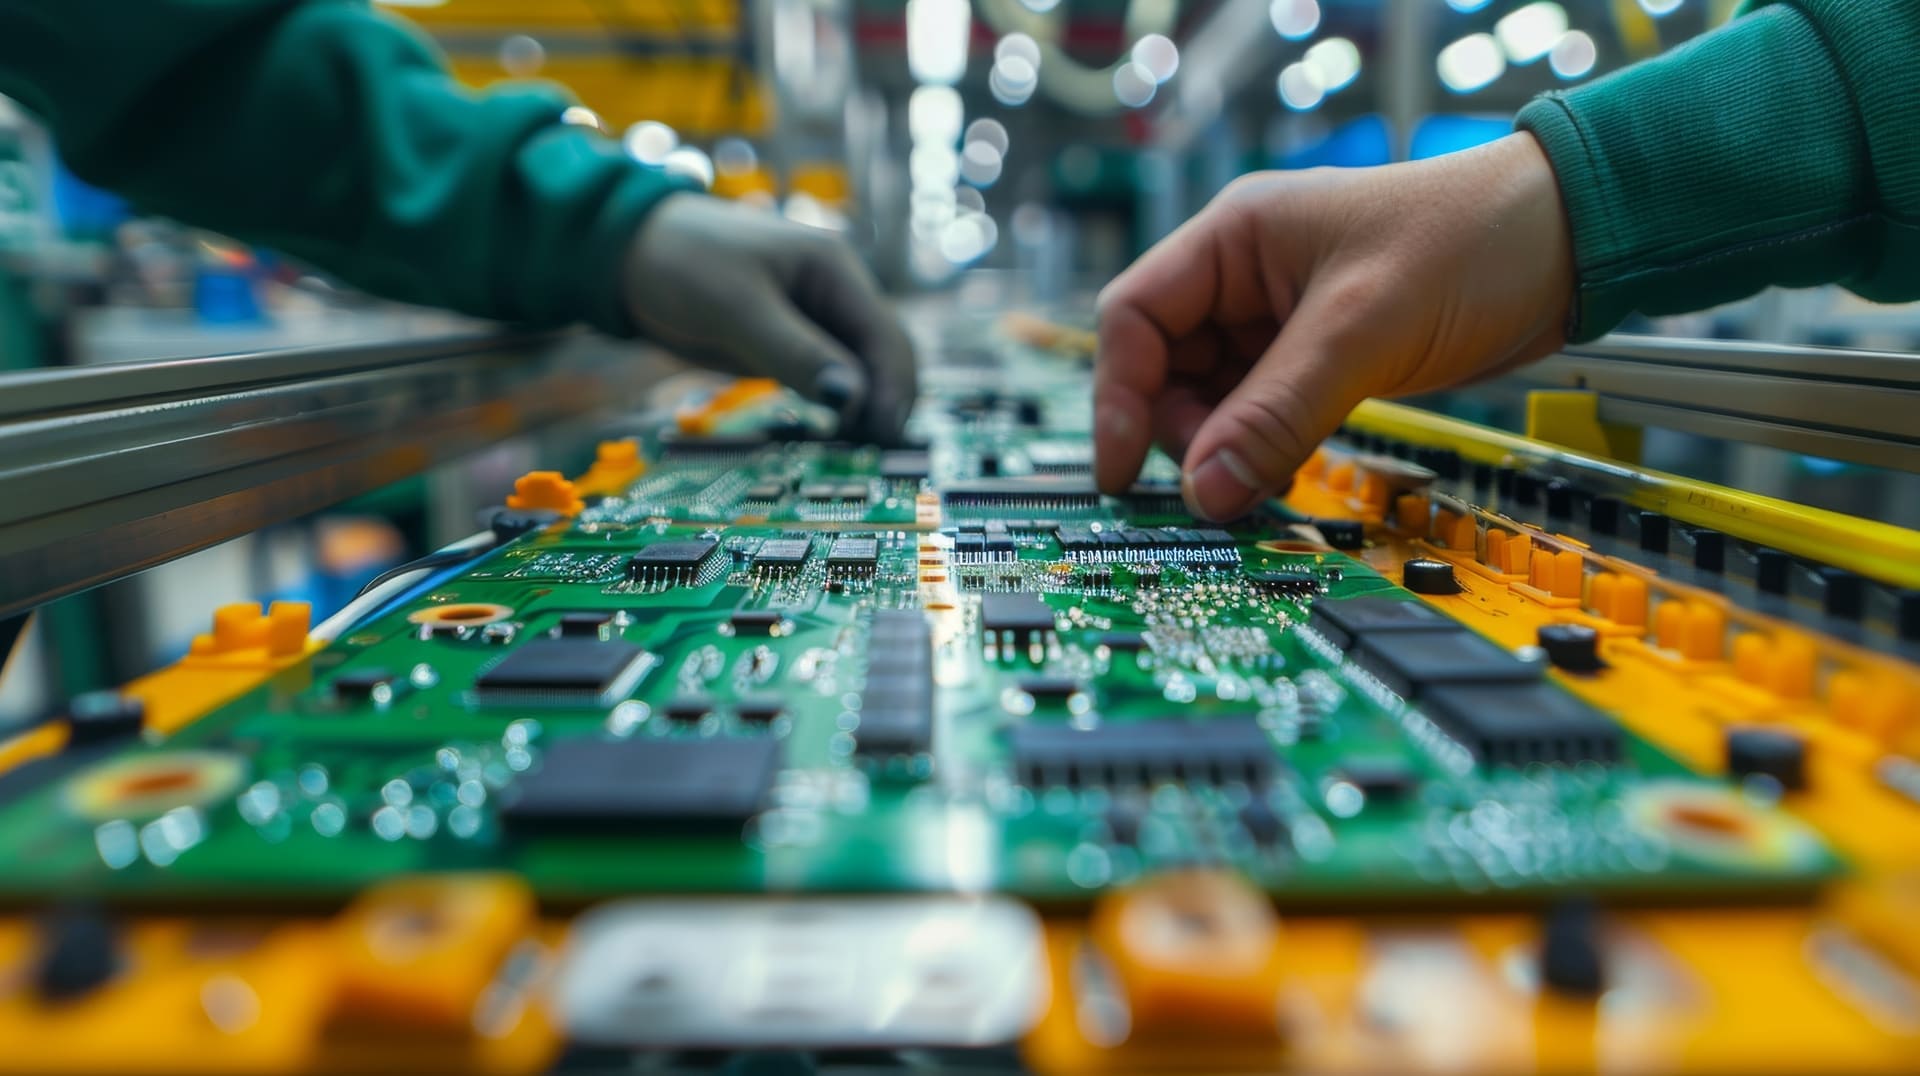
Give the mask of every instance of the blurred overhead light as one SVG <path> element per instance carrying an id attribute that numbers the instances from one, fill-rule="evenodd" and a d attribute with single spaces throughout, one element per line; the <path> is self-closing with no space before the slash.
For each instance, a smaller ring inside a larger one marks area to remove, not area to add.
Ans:
<path id="1" fill-rule="evenodd" d="M 1491 34 L 1475 33 L 1449 44 L 1437 55 L 1436 66 L 1441 83 L 1450 91 L 1463 94 L 1473 92 L 1490 84 L 1506 71 L 1506 59 L 1497 41 Z"/>
<path id="2" fill-rule="evenodd" d="M 989 187 L 1000 178 L 1003 165 L 1002 153 L 996 148 L 985 142 L 969 142 L 961 153 L 960 176 L 964 181 L 976 187 Z"/>
<path id="3" fill-rule="evenodd" d="M 925 142 L 914 145 L 909 155 L 909 174 L 914 188 L 951 188 L 958 182 L 960 165 L 958 154 L 949 145 L 933 142 Z"/>
<path id="4" fill-rule="evenodd" d="M 924 83 L 952 85 L 965 74 L 972 18 L 969 0 L 908 0 L 905 10 L 909 70 L 915 79 Z"/>
<path id="5" fill-rule="evenodd" d="M 1139 63 L 1129 60 L 1116 68 L 1113 77 L 1114 97 L 1123 105 L 1130 108 L 1143 107 L 1153 99 L 1157 84 L 1151 72 Z"/>
<path id="6" fill-rule="evenodd" d="M 1447 0 L 1448 5 L 1457 12 L 1468 13 L 1477 11 L 1486 6 L 1489 0 Z"/>
<path id="7" fill-rule="evenodd" d="M 997 241 L 997 227 L 991 218 L 983 213 L 965 213 L 958 216 L 943 230 L 940 241 L 940 250 L 950 263 L 958 265 L 974 261 L 991 251 Z"/>
<path id="8" fill-rule="evenodd" d="M 517 78 L 530 77 L 538 73 L 545 61 L 545 49 L 535 38 L 524 34 L 515 34 L 504 39 L 500 45 L 499 58 L 502 68 L 510 75 Z"/>
<path id="9" fill-rule="evenodd" d="M 579 105 L 573 105 L 563 110 L 560 117 L 560 122 L 567 125 L 591 128 L 602 131 L 606 130 L 604 123 L 599 115 L 590 109 Z"/>
<path id="10" fill-rule="evenodd" d="M 1640 7 L 1653 17 L 1661 17 L 1672 13 L 1680 7 L 1684 0 L 1639 0 Z"/>
<path id="11" fill-rule="evenodd" d="M 671 127 L 656 121 L 642 121 L 629 126 L 623 137 L 623 143 L 628 154 L 644 164 L 659 166 L 664 164 L 668 156 L 679 144 L 678 136 Z"/>
<path id="12" fill-rule="evenodd" d="M 908 100 L 908 129 L 911 142 L 936 142 L 952 144 L 959 138 L 963 120 L 963 103 L 959 92 L 948 86 L 920 86 L 913 91 Z"/>
<path id="13" fill-rule="evenodd" d="M 1049 12 L 1058 6 L 1060 0 L 1022 0 L 1023 5 L 1030 10 L 1042 14 Z"/>
<path id="14" fill-rule="evenodd" d="M 993 146 L 996 151 L 1004 156 L 1010 145 L 1010 139 L 1005 127 L 997 120 L 990 118 L 981 118 L 968 125 L 963 142 L 967 144 L 982 142 Z"/>
<path id="15" fill-rule="evenodd" d="M 1037 69 L 1041 61 L 1041 49 L 1036 40 L 1028 34 L 1016 32 L 1003 35 L 996 44 L 994 56 L 996 63 L 1003 61 L 1010 57 L 1020 57 Z"/>
<path id="16" fill-rule="evenodd" d="M 1574 30 L 1564 34 L 1549 53 L 1549 66 L 1558 77 L 1569 80 L 1581 78 L 1591 72 L 1597 59 L 1597 50 L 1594 40 L 1585 32 Z"/>
<path id="17" fill-rule="evenodd" d="M 751 143 L 741 138 L 725 138 L 715 144 L 712 155 L 717 174 L 731 176 L 751 173 L 758 167 L 757 152 Z"/>
<path id="18" fill-rule="evenodd" d="M 715 171 L 713 162 L 705 152 L 693 146 L 681 146 L 668 153 L 661 166 L 668 174 L 698 181 L 705 189 L 713 186 Z"/>
<path id="19" fill-rule="evenodd" d="M 1324 98 L 1326 90 L 1317 71 L 1303 62 L 1296 62 L 1283 69 L 1277 79 L 1277 89 L 1280 100 L 1288 108 L 1297 111 L 1308 111 L 1318 107 Z"/>
<path id="20" fill-rule="evenodd" d="M 1037 87 L 1038 79 L 1037 69 L 1023 58 L 1011 56 L 994 65 L 989 76 L 989 89 L 997 102 L 1008 107 L 1016 107 L 1028 101 Z"/>
<path id="21" fill-rule="evenodd" d="M 954 191 L 954 204 L 958 212 L 968 212 L 985 213 L 985 199 L 980 191 L 971 187 L 961 187 Z"/>
<path id="22" fill-rule="evenodd" d="M 1514 10 L 1503 17 L 1495 24 L 1494 33 L 1508 60 L 1516 64 L 1530 63 L 1546 55 L 1567 32 L 1568 20 L 1565 8 L 1552 0 L 1539 0 Z"/>
<path id="23" fill-rule="evenodd" d="M 1361 69 L 1361 55 L 1354 43 L 1345 38 L 1333 37 L 1320 41 L 1306 50 L 1302 61 L 1316 72 L 1325 93 L 1331 93 L 1340 90 L 1354 81 Z"/>
<path id="24" fill-rule="evenodd" d="M 1150 34 L 1141 38 L 1134 46 L 1131 52 L 1131 60 L 1146 70 L 1157 84 L 1163 84 L 1172 78 L 1179 66 L 1179 50 L 1172 40 L 1162 34 Z"/>
<path id="25" fill-rule="evenodd" d="M 1309 36 L 1319 27 L 1321 20 L 1321 10 L 1317 0 L 1272 0 L 1269 9 L 1270 19 L 1275 29 L 1281 36 L 1290 40 L 1300 40 Z"/>

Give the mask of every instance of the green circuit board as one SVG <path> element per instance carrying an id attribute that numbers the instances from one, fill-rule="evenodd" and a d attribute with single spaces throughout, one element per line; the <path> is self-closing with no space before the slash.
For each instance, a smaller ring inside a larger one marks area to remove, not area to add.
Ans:
<path id="1" fill-rule="evenodd" d="M 116 898 L 338 899 L 396 871 L 516 870 L 556 905 L 630 892 L 993 890 L 1070 903 L 1170 865 L 1226 863 L 1296 905 L 1411 904 L 1496 892 L 1531 900 L 1570 890 L 1620 895 L 1801 893 L 1841 868 L 1815 833 L 1764 803 L 1747 805 L 1770 829 L 1766 855 L 1733 855 L 1676 840 L 1650 821 L 1664 797 L 1741 794 L 1722 778 L 1696 774 L 1559 687 L 1540 667 L 1451 622 L 1349 554 L 1281 546 L 1286 518 L 1277 510 L 1220 530 L 1184 517 L 1164 459 L 1127 498 L 1094 494 L 1087 474 L 1085 369 L 975 341 L 997 358 L 933 379 L 914 423 L 926 447 L 904 450 L 744 435 L 650 442 L 647 475 L 575 517 L 532 530 L 410 594 L 302 664 L 159 743 L 135 743 L 0 802 L 0 894 L 100 893 Z M 143 775 L 169 764 L 196 777 L 176 790 Z M 114 800 L 111 779 L 142 791 Z"/>

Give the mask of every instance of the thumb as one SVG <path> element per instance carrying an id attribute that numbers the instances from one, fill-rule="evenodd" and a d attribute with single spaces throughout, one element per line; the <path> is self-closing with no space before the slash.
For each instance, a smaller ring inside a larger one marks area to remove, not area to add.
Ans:
<path id="1" fill-rule="evenodd" d="M 1196 431 L 1183 462 L 1182 490 L 1189 509 L 1202 518 L 1219 521 L 1237 518 L 1288 486 L 1296 469 L 1366 395 L 1358 372 L 1366 369 L 1365 357 L 1347 326 L 1356 322 L 1337 313 L 1356 310 L 1349 302 L 1330 302 L 1310 290 L 1245 378 L 1226 396 Z"/>
<path id="2" fill-rule="evenodd" d="M 845 345 L 801 312 L 781 290 L 771 289 L 766 293 L 740 303 L 738 344 L 757 372 L 777 379 L 803 396 L 834 411 L 845 425 L 862 413 L 870 392 L 869 380 L 861 364 Z"/>

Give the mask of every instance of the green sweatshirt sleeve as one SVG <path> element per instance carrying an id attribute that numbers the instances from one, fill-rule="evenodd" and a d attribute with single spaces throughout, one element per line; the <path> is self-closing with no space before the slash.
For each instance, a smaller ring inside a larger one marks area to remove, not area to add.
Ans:
<path id="1" fill-rule="evenodd" d="M 483 316 L 539 324 L 586 322 L 619 335 L 632 331 L 618 287 L 623 250 L 645 212 L 677 183 L 632 161 L 598 132 L 560 122 L 569 100 L 554 87 L 519 83 L 476 95 L 455 84 L 426 40 L 403 23 L 348 0 L 0 0 L 0 90 L 46 120 L 68 166 L 81 178 L 127 197 L 143 211 L 171 216 L 303 259 L 377 295 Z"/>
<path id="2" fill-rule="evenodd" d="M 1554 166 L 1569 215 L 1579 276 L 1570 337 L 1581 341 L 1600 336 L 1632 312 L 1656 315 L 1694 310 L 1747 296 L 1769 285 L 1794 287 L 1836 282 L 1876 302 L 1920 299 L 1920 126 L 1912 111 L 1920 96 L 1920 4 L 1910 0 L 1782 0 L 1754 5 L 1726 26 L 1671 52 L 1583 86 L 1538 97 L 1520 112 L 1516 125 L 1539 138 Z"/>

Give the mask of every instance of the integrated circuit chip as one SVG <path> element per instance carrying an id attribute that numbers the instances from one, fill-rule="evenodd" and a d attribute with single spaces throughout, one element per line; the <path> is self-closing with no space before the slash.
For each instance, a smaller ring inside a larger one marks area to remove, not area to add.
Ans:
<path id="1" fill-rule="evenodd" d="M 1377 678 L 1390 690 L 1408 699 L 1419 697 L 1426 689 L 1445 684 L 1484 683 L 1525 683 L 1538 680 L 1542 674 L 1542 664 L 1524 661 L 1467 629 L 1456 627 L 1437 630 L 1372 633 L 1361 638 L 1351 652 L 1350 658 Z"/>
<path id="2" fill-rule="evenodd" d="M 625 642 L 564 638 L 536 638 L 521 645 L 475 679 L 475 694 L 482 701 L 540 702 L 581 705 L 605 705 L 628 695 L 655 662 L 654 656 L 640 647 Z"/>
<path id="3" fill-rule="evenodd" d="M 758 635 L 765 636 L 774 634 L 781 624 L 783 617 L 779 610 L 769 609 L 740 608 L 729 615 L 729 625 L 736 635 Z"/>
<path id="4" fill-rule="evenodd" d="M 1052 609 L 1038 596 L 1020 593 L 989 593 L 982 596 L 980 621 L 983 632 L 1011 632 L 1017 643 L 1023 645 L 1036 634 L 1055 630 L 1055 619 Z"/>
<path id="5" fill-rule="evenodd" d="M 1434 687 L 1422 695 L 1420 711 L 1472 752 L 1485 765 L 1571 764 L 1586 761 L 1613 763 L 1621 758 L 1623 737 L 1620 727 L 1604 714 L 1555 685 L 1545 682 L 1528 684 L 1454 684 Z"/>
<path id="6" fill-rule="evenodd" d="M 891 481 L 913 481 L 927 479 L 930 473 L 930 461 L 928 452 L 909 450 L 889 450 L 882 453 L 878 470 L 882 478 Z"/>
<path id="7" fill-rule="evenodd" d="M 718 546 L 717 540 L 710 538 L 691 538 L 657 542 L 636 553 L 628 562 L 627 573 L 629 580 L 646 583 L 690 583 L 696 581 Z"/>
<path id="8" fill-rule="evenodd" d="M 840 537 L 835 540 L 829 551 L 828 560 L 829 570 L 842 574 L 870 574 L 877 569 L 878 553 L 878 539 L 870 537 Z"/>
<path id="9" fill-rule="evenodd" d="M 1363 596 L 1338 601 L 1322 599 L 1313 603 L 1306 624 L 1341 649 L 1349 649 L 1359 637 L 1374 633 L 1457 628 L 1458 624 L 1424 601 L 1398 599 L 1376 596 Z"/>
<path id="10" fill-rule="evenodd" d="M 811 552 L 811 540 L 807 538 L 783 538 L 772 538 L 761 542 L 752 559 L 752 566 L 755 571 L 775 573 L 795 571 L 804 566 Z"/>
<path id="11" fill-rule="evenodd" d="M 1269 782 L 1277 765 L 1274 748 L 1265 730 L 1250 716 L 1235 716 L 1196 721 L 1170 718 L 1100 725 L 1088 730 L 1062 724 L 1032 724 L 1016 726 L 1010 733 L 1016 775 L 1027 786 L 1142 786 L 1170 780 L 1199 785 L 1239 781 L 1258 787 Z"/>
<path id="12" fill-rule="evenodd" d="M 657 738 L 614 740 L 579 739 L 558 741 L 547 749 L 536 770 L 519 778 L 506 795 L 501 817 L 509 830 L 616 830 L 639 834 L 663 828 L 737 829 L 761 809 L 778 768 L 780 741 L 768 736 L 744 738 Z"/>
<path id="13" fill-rule="evenodd" d="M 868 662 L 858 726 L 853 730 L 856 749 L 863 754 L 903 754 L 928 750 L 933 736 L 933 685 L 931 628 L 921 613 L 903 610 L 878 610 L 873 614 L 867 652 Z"/>

